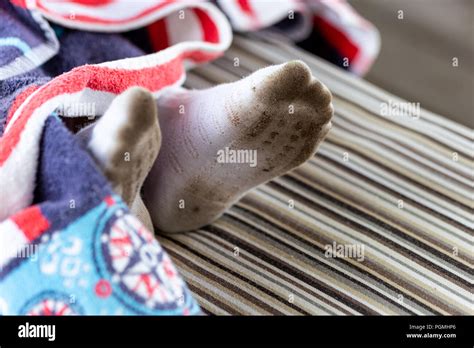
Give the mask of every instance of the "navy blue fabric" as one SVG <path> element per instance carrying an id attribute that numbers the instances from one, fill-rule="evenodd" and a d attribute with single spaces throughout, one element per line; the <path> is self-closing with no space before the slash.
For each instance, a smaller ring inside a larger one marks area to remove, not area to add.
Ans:
<path id="1" fill-rule="evenodd" d="M 40 204 L 43 213 L 52 224 L 53 229 L 61 229 L 68 223 L 82 215 L 92 207 L 98 205 L 106 196 L 114 194 L 111 187 L 93 161 L 79 142 L 65 127 L 57 117 L 51 116 L 46 121 L 40 146 L 40 153 L 33 204 Z"/>

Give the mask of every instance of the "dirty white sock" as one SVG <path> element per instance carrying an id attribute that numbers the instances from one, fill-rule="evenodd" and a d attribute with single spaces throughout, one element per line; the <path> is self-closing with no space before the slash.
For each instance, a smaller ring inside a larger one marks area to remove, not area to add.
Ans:
<path id="1" fill-rule="evenodd" d="M 145 183 L 143 191 L 145 204 L 149 211 L 155 227 L 165 232 L 175 232 L 196 229 L 213 221 L 250 189 L 298 166 L 314 155 L 320 142 L 328 132 L 333 111 L 330 91 L 312 76 L 308 67 L 301 60 L 262 69 L 239 81 L 200 91 L 179 89 L 169 92 L 158 100 L 159 121 L 163 136 L 161 150 Z"/>
<path id="2" fill-rule="evenodd" d="M 97 122 L 78 132 L 76 136 L 84 143 L 95 160 L 111 183 L 114 190 L 117 194 L 121 195 L 125 203 L 129 205 L 132 211 L 150 231 L 153 231 L 151 220 L 140 196 L 140 189 L 155 160 L 161 145 L 161 135 L 158 123 L 156 103 L 151 93 L 144 89 L 136 87 L 132 87 L 115 98 L 106 112 Z"/>

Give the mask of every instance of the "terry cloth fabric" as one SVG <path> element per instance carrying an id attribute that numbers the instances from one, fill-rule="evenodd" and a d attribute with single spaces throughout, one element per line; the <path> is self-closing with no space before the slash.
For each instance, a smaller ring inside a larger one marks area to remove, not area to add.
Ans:
<path id="1" fill-rule="evenodd" d="M 226 18 L 210 3 L 171 2 L 167 1 L 143 2 L 131 12 L 130 3 L 114 2 L 81 3 L 76 1 L 57 3 L 50 9 L 47 1 L 16 1 L 14 5 L 3 0 L 0 4 L 0 19 L 11 24 L 1 28 L 2 45 L 11 47 L 0 54 L 1 75 L 0 144 L 0 244 L 2 248 L 0 287 L 0 308 L 2 313 L 106 314 L 197 314 L 199 309 L 157 242 L 129 213 L 119 197 L 114 196 L 95 167 L 87 167 L 90 160 L 74 143 L 57 120 L 49 121 L 50 115 L 57 113 L 64 117 L 84 116 L 82 106 L 93 106 L 91 116 L 101 115 L 116 95 L 133 86 L 145 87 L 157 96 L 167 88 L 179 85 L 184 81 L 186 68 L 212 59 L 221 54 L 231 43 L 231 31 Z M 153 30 L 153 25 L 172 33 L 161 51 L 147 55 L 130 43 L 123 45 L 127 40 L 113 32 L 148 27 L 150 37 L 159 32 Z M 60 27 L 52 28 L 45 17 L 64 25 L 85 30 L 103 31 L 108 34 L 83 33 Z M 58 46 L 57 34 L 70 44 L 86 39 L 73 50 L 66 51 Z M 25 250 L 39 248 L 36 257 L 24 258 Z M 52 64 L 43 64 L 53 52 L 59 52 Z M 100 244 L 106 240 L 113 242 L 110 251 Z M 91 50 L 87 42 L 101 46 L 99 51 Z M 185 15 L 187 26 L 180 25 L 179 17 Z M 72 175 L 84 172 L 84 176 Z"/>
<path id="2" fill-rule="evenodd" d="M 33 69 L 39 66 L 55 55 L 59 49 L 59 44 L 54 33 L 38 11 L 28 11 L 19 7 L 14 10 L 12 5 L 4 0 L 0 2 L 0 14 L 2 22 L 0 29 L 0 81 Z"/>
<path id="3" fill-rule="evenodd" d="M 380 37 L 376 28 L 369 22 L 363 18 L 344 0 L 287 0 L 283 1 L 275 0 L 266 1 L 258 0 L 217 0 L 218 5 L 228 16 L 234 29 L 240 32 L 251 32 L 261 30 L 264 38 L 275 34 L 275 41 L 279 42 L 291 40 L 307 50 L 337 65 L 358 75 L 363 75 L 368 71 L 378 54 L 380 47 Z"/>
<path id="4" fill-rule="evenodd" d="M 236 36 L 233 45 L 220 60 L 194 70 L 188 76 L 187 85 L 192 88 L 207 88 L 213 85 L 236 80 L 263 66 L 281 63 L 297 57 L 306 62 L 313 72 L 332 91 L 335 110 L 333 127 L 314 158 L 296 170 L 251 191 L 216 222 L 193 233 L 158 237 L 160 241 L 172 258 L 204 311 L 213 314 L 337 314 L 345 315 L 376 314 L 422 315 L 473 314 L 472 297 L 473 233 L 472 130 L 420 108 L 419 115 L 399 114 L 396 108 L 386 108 L 390 102 L 407 102 L 334 67 L 304 51 L 290 46 L 246 39 Z M 334 244 L 364 247 L 363 260 L 357 252 L 333 256 Z M 240 57 L 240 67 L 234 66 L 234 57 Z"/>
<path id="5" fill-rule="evenodd" d="M 5 16 L 6 26 L 0 30 L 0 46 L 2 50 L 0 57 L 0 76 L 5 78 L 40 65 L 56 54 L 59 48 L 56 37 L 44 18 L 69 28 L 106 32 L 122 32 L 146 26 L 154 49 L 159 50 L 190 39 L 215 43 L 223 38 L 217 38 L 219 31 L 225 31 L 227 23 L 207 12 L 211 5 L 204 2 L 192 1 L 185 3 L 171 0 L 139 1 L 132 4 L 127 1 L 117 0 L 78 2 L 74 1 L 52 2 L 41 0 L 17 0 L 13 2 L 25 8 L 34 8 L 39 11 L 21 13 L 22 23 L 14 17 Z M 265 35 L 278 33 L 278 40 L 288 38 L 298 43 L 304 48 L 358 75 L 365 75 L 378 53 L 380 46 L 380 40 L 378 32 L 374 26 L 363 18 L 344 0 L 275 0 L 271 1 L 251 0 L 220 0 L 216 2 L 229 18 L 235 30 L 243 32 L 263 30 Z M 21 33 L 12 34 L 8 31 L 8 27 L 16 27 Z M 41 26 L 39 31 L 33 35 L 28 31 Z M 181 25 L 182 18 L 186 18 L 186 25 Z M 173 11 L 179 15 L 170 16 Z"/>

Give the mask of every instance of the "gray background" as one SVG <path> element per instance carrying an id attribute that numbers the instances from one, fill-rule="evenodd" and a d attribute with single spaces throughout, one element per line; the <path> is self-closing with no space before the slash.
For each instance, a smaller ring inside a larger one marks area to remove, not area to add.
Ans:
<path id="1" fill-rule="evenodd" d="M 468 126 L 474 129 L 474 0 L 350 0 L 351 5 L 363 16 L 376 25 L 380 32 L 382 40 L 382 48 L 379 56 L 366 79 L 390 92 L 406 99 L 411 102 L 419 102 L 422 107 Z M 459 58 L 459 66 L 454 68 L 451 61 L 454 56 Z M 397 10 L 404 10 L 404 19 L 399 21 Z"/>

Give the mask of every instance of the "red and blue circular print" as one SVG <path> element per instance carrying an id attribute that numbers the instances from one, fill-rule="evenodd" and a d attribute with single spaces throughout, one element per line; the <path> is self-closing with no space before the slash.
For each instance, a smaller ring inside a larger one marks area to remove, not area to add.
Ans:
<path id="1" fill-rule="evenodd" d="M 95 259 L 99 273 L 103 279 L 96 285 L 96 292 L 98 296 L 103 297 L 107 295 L 115 296 L 118 300 L 134 311 L 141 314 L 153 314 L 159 311 L 174 311 L 184 307 L 189 298 L 184 282 L 179 276 L 170 259 L 153 236 L 134 216 L 119 209 L 106 223 L 102 231 L 96 231 L 95 242 Z M 110 279 L 110 283 L 104 279 Z"/>
<path id="2" fill-rule="evenodd" d="M 21 315 L 44 316 L 55 316 L 78 315 L 84 314 L 82 307 L 78 304 L 73 296 L 64 293 L 51 290 L 42 292 L 27 301 L 20 311 Z"/>

